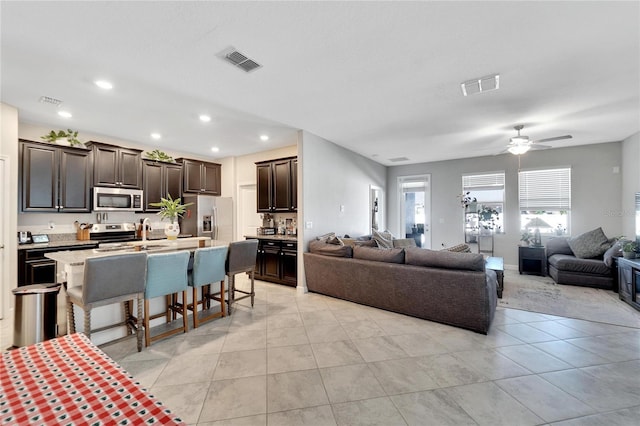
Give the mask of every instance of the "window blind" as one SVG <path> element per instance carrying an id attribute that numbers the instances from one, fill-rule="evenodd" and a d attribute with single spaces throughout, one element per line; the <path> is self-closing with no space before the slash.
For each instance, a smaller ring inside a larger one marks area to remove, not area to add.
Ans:
<path id="1" fill-rule="evenodd" d="M 560 169 L 548 169 L 523 171 L 519 172 L 519 205 L 521 211 L 542 210 L 548 211 L 571 210 L 571 168 L 562 168 Z"/>
<path id="2" fill-rule="evenodd" d="M 499 172 L 497 173 L 492 173 L 468 175 L 463 175 L 462 178 L 464 191 L 475 190 L 497 190 L 504 189 L 505 183 L 505 172 Z"/>

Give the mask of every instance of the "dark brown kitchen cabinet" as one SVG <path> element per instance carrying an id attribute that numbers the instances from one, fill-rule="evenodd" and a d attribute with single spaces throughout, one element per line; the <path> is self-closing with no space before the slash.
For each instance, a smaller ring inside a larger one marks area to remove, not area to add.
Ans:
<path id="1" fill-rule="evenodd" d="M 256 163 L 257 177 L 257 212 L 291 212 L 297 210 L 297 157 L 290 157 L 264 162 L 260 162 Z"/>
<path id="2" fill-rule="evenodd" d="M 20 170 L 19 191 L 21 211 L 26 212 L 91 212 L 90 202 L 91 170 L 90 151 L 82 148 L 62 147 L 49 144 L 20 140 Z"/>
<path id="3" fill-rule="evenodd" d="M 187 159 L 178 159 L 179 162 L 182 162 L 183 172 L 183 191 L 190 193 L 197 193 L 213 195 L 221 195 L 221 165 L 216 163 L 211 163 Z"/>
<path id="4" fill-rule="evenodd" d="M 27 248 L 18 250 L 18 286 L 23 286 L 35 284 L 40 284 L 53 283 L 57 282 L 56 275 L 56 261 L 45 257 L 45 253 L 70 250 L 84 250 L 98 247 L 97 243 L 95 244 L 86 244 L 79 246 L 75 245 L 71 246 L 61 246 L 53 248 L 35 248 L 31 249 Z"/>
<path id="5" fill-rule="evenodd" d="M 293 286 L 297 286 L 297 241 L 283 240 L 259 239 L 257 258 L 256 257 L 255 279 Z"/>
<path id="6" fill-rule="evenodd" d="M 182 165 L 180 164 L 159 162 L 151 160 L 143 160 L 142 166 L 143 170 L 144 210 L 148 212 L 160 211 L 159 207 L 150 206 L 150 204 L 160 202 L 162 198 L 168 198 L 169 194 L 173 199 L 180 198 L 182 193 Z"/>
<path id="7" fill-rule="evenodd" d="M 87 146 L 91 147 L 93 158 L 93 185 L 98 186 L 137 189 L 142 189 L 142 173 L 141 156 L 142 150 L 132 149 L 92 141 L 87 143 Z"/>

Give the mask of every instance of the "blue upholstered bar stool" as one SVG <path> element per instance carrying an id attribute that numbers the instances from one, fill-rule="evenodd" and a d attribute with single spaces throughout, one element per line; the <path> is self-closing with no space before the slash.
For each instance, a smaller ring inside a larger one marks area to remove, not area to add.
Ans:
<path id="1" fill-rule="evenodd" d="M 193 310 L 193 325 L 196 329 L 201 322 L 225 316 L 225 304 L 224 297 L 225 289 L 224 285 L 225 277 L 225 262 L 227 254 L 227 247 L 223 246 L 218 247 L 200 248 L 195 251 L 194 256 L 193 270 L 189 277 L 189 284 L 192 288 L 192 304 L 188 304 L 188 309 Z M 202 305 L 202 311 L 210 308 L 210 300 L 215 300 L 220 302 L 220 311 L 206 316 L 202 318 L 198 318 L 198 305 Z M 219 282 L 220 289 L 215 292 L 221 295 L 217 297 L 211 294 L 211 286 Z M 202 299 L 197 298 L 198 288 L 201 288 Z"/>
<path id="2" fill-rule="evenodd" d="M 130 328 L 136 331 L 138 352 L 142 347 L 142 302 L 145 289 L 147 258 L 146 253 L 133 253 L 85 259 L 83 286 L 69 287 L 66 295 L 69 333 L 75 333 L 75 319 L 73 305 L 77 305 L 84 310 L 84 333 L 90 338 L 92 333 L 120 326 L 128 326 L 127 333 L 130 334 Z M 124 321 L 91 330 L 91 312 L 93 308 L 122 302 L 126 302 Z M 137 299 L 137 307 L 138 315 L 134 322 L 128 304 L 131 299 Z"/>
<path id="3" fill-rule="evenodd" d="M 167 253 L 156 253 L 147 255 L 147 272 L 146 287 L 144 297 L 144 312 L 145 346 L 149 346 L 152 342 L 181 332 L 186 333 L 188 329 L 186 310 L 182 304 L 177 303 L 177 293 L 182 293 L 182 300 L 186 301 L 188 284 L 187 271 L 190 254 L 187 250 Z M 183 327 L 168 330 L 155 336 L 151 336 L 150 325 L 150 320 L 166 316 L 166 323 L 171 322 L 171 312 L 182 315 Z M 165 311 L 155 314 L 150 314 L 149 300 L 161 296 L 165 296 L 166 304 Z"/>

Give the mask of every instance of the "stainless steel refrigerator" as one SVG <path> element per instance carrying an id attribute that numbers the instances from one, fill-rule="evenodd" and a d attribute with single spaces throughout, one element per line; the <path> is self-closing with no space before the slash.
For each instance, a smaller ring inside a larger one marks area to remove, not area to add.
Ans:
<path id="1" fill-rule="evenodd" d="M 229 242 L 233 241 L 233 207 L 232 198 L 203 195 L 189 195 L 185 194 L 182 198 L 183 204 L 194 203 L 186 208 L 187 209 L 180 222 L 180 228 L 181 234 L 189 234 L 195 236 L 204 236 L 216 240 Z"/>

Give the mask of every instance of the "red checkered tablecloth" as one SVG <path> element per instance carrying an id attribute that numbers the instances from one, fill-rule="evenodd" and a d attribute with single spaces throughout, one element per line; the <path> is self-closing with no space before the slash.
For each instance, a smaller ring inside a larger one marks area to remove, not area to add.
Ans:
<path id="1" fill-rule="evenodd" d="M 121 367 L 107 355 L 90 342 L 84 334 L 77 333 L 10 351 L 3 352 L 0 364 L 0 423 L 15 425 L 77 425 L 81 424 L 100 425 L 137 425 L 142 424 L 185 425 L 182 421 L 145 390 Z"/>

